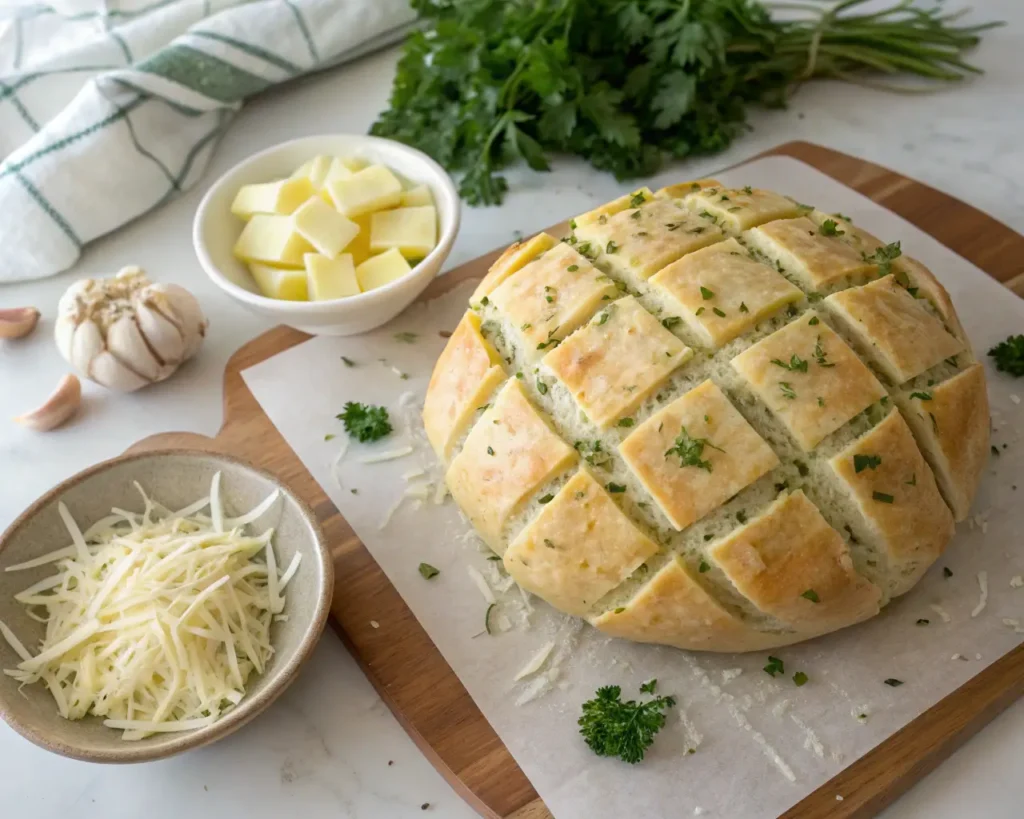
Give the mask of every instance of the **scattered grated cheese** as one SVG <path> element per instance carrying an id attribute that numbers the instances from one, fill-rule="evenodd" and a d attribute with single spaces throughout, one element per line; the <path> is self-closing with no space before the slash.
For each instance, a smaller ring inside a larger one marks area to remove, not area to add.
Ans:
<path id="1" fill-rule="evenodd" d="M 1024 576 L 1018 575 L 1012 577 L 1010 581 L 1010 586 L 1013 588 L 1019 588 L 1024 587 Z"/>
<path id="2" fill-rule="evenodd" d="M 332 477 L 340 490 L 343 486 L 340 475 L 340 465 L 342 461 L 347 453 L 350 443 L 350 441 L 347 436 L 341 442 L 338 452 L 332 462 L 330 468 Z"/>
<path id="3" fill-rule="evenodd" d="M 513 678 L 513 681 L 517 682 L 528 676 L 532 675 L 541 669 L 555 647 L 554 641 L 550 641 L 543 646 L 537 652 L 516 674 Z"/>
<path id="4" fill-rule="evenodd" d="M 438 481 L 435 486 L 435 491 L 433 499 L 433 503 L 436 505 L 440 505 L 445 499 L 448 493 L 448 489 L 446 484 L 443 479 Z"/>
<path id="5" fill-rule="evenodd" d="M 734 668 L 732 669 L 727 669 L 722 671 L 722 683 L 723 685 L 727 684 L 741 675 L 743 672 L 743 668 Z"/>
<path id="6" fill-rule="evenodd" d="M 227 517 L 221 499 L 221 474 L 212 478 L 209 496 L 174 513 L 149 499 L 139 486 L 146 507 L 141 515 L 119 510 L 81 532 L 64 503 L 57 505 L 72 544 L 7 570 L 26 570 L 59 561 L 58 572 L 15 595 L 16 600 L 45 610 L 45 618 L 28 612 L 47 627 L 34 657 L 6 624 L 0 622 L 0 634 L 22 661 L 3 672 L 24 685 L 43 681 L 54 697 L 59 713 L 68 720 L 97 715 L 129 741 L 155 734 L 208 727 L 243 699 L 250 674 L 262 672 L 274 652 L 270 639 L 271 622 L 285 618 L 283 590 L 297 571 L 302 556 L 296 553 L 283 573 L 278 572 L 270 528 L 259 536 L 247 536 L 242 529 L 269 511 L 281 495 L 275 492 L 243 516 Z M 209 516 L 198 514 L 208 506 Z"/>
<path id="7" fill-rule="evenodd" d="M 1008 627 L 1012 628 L 1015 633 L 1024 633 L 1024 629 L 1021 628 L 1020 621 L 1017 619 L 1009 618 L 1003 618 L 1002 623 Z"/>
<path id="8" fill-rule="evenodd" d="M 369 622 L 372 628 L 377 629 L 379 629 L 380 625 L 378 621 L 374 620 L 370 620 Z"/>
<path id="9" fill-rule="evenodd" d="M 971 613 L 972 618 L 977 617 L 986 607 L 988 596 L 987 571 L 981 571 L 977 573 L 977 578 L 980 590 L 980 597 L 978 603 Z"/>
<path id="10" fill-rule="evenodd" d="M 1015 394 L 1010 394 L 1010 400 L 1015 404 L 1020 405 L 1021 401 L 1020 397 Z"/>
<path id="11" fill-rule="evenodd" d="M 951 622 L 952 618 L 939 604 L 933 604 L 929 607 L 937 614 L 938 614 L 942 621 L 946 623 Z"/>
<path id="12" fill-rule="evenodd" d="M 414 479 L 424 476 L 427 472 L 421 468 L 413 468 L 415 469 L 409 470 L 402 474 L 402 479 L 408 482 Z"/>
<path id="13" fill-rule="evenodd" d="M 359 459 L 359 463 L 364 464 L 374 464 L 402 458 L 407 456 L 413 452 L 413 447 L 408 445 L 400 448 L 372 455 L 365 456 Z"/>
<path id="14" fill-rule="evenodd" d="M 470 577 L 481 593 L 488 604 L 492 604 L 496 603 L 496 599 L 490 587 L 481 573 L 475 567 L 467 566 L 467 571 Z"/>

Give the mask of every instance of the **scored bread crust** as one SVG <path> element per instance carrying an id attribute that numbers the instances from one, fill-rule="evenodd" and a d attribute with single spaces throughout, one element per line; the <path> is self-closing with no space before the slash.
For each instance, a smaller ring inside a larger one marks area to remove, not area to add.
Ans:
<path id="1" fill-rule="evenodd" d="M 704 179 L 625 195 L 572 220 L 565 244 L 544 233 L 513 245 L 490 268 L 436 366 L 425 397 L 424 424 L 457 504 L 520 586 L 615 637 L 696 650 L 728 652 L 764 650 L 834 631 L 871 617 L 893 597 L 908 592 L 948 546 L 956 521 L 966 518 L 990 448 L 986 383 L 946 290 L 925 266 L 842 217 L 812 208 L 776 193 Z"/>

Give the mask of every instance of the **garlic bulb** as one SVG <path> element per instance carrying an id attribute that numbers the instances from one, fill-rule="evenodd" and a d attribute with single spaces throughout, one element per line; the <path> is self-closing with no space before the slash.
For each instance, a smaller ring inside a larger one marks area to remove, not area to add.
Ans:
<path id="1" fill-rule="evenodd" d="M 80 280 L 70 287 L 59 301 L 55 332 L 57 345 L 62 355 L 84 376 L 111 389 L 128 392 L 167 378 L 185 361 L 195 355 L 204 339 L 207 323 L 195 296 L 176 284 L 152 284 L 139 266 L 124 267 L 113 278 Z"/>

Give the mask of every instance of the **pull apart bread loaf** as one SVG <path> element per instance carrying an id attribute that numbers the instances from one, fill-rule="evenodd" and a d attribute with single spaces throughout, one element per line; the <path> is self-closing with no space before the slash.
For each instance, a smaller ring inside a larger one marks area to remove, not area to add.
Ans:
<path id="1" fill-rule="evenodd" d="M 765 649 L 804 640 L 868 619 L 893 597 L 907 592 L 942 552 L 970 506 L 990 445 L 985 379 L 945 290 L 924 266 L 837 215 L 829 215 L 773 192 L 702 180 L 651 192 L 646 187 L 576 218 L 562 242 L 543 233 L 508 249 L 483 279 L 436 366 L 426 397 L 423 422 L 457 504 L 521 587 L 613 636 L 692 649 L 729 652 Z"/>

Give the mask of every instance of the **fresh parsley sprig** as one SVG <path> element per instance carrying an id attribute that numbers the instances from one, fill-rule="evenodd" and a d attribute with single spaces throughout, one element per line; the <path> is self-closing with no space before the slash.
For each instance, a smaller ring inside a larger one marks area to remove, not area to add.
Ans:
<path id="1" fill-rule="evenodd" d="M 393 430 L 386 407 L 370 405 L 350 401 L 345 404 L 344 411 L 335 417 L 341 420 L 347 433 L 360 442 L 371 442 L 376 441 L 388 435 Z"/>
<path id="2" fill-rule="evenodd" d="M 665 709 L 675 705 L 675 698 L 671 696 L 659 696 L 645 702 L 630 701 L 622 702 L 620 686 L 605 686 L 598 689 L 594 698 L 583 703 L 581 716 L 578 721 L 580 732 L 587 744 L 597 755 L 618 757 L 624 761 L 633 764 L 639 763 L 666 721 Z M 640 688 L 642 692 L 653 693 L 655 681 L 651 681 Z"/>
<path id="3" fill-rule="evenodd" d="M 988 355 L 994 358 L 997 370 L 1007 373 L 1015 377 L 1024 376 L 1024 335 L 1011 335 L 1005 340 L 997 344 L 988 351 Z"/>

